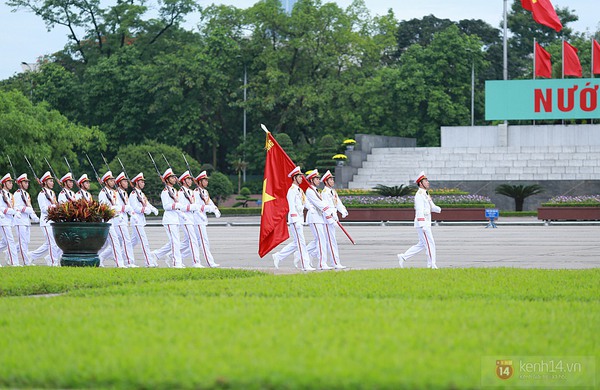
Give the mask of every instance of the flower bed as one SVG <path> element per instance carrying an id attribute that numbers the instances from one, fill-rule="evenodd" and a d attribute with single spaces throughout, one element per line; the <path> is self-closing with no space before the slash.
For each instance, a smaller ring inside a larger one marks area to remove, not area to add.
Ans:
<path id="1" fill-rule="evenodd" d="M 600 195 L 592 195 L 588 196 L 561 196 L 552 198 L 549 202 L 544 203 L 538 209 L 538 219 L 543 220 L 600 220 Z"/>
<path id="2" fill-rule="evenodd" d="M 352 221 L 410 221 L 414 220 L 415 213 L 414 208 L 414 196 L 393 197 L 371 196 L 340 196 L 342 201 L 348 209 L 349 215 L 345 220 Z M 432 213 L 432 219 L 438 221 L 485 221 L 485 208 L 491 208 L 495 206 L 488 197 L 476 195 L 443 195 L 434 197 L 434 202 L 442 208 L 442 213 Z"/>

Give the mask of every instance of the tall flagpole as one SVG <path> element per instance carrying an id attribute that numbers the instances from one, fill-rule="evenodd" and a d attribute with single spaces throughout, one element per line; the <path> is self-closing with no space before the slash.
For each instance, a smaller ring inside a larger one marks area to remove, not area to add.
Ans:
<path id="1" fill-rule="evenodd" d="M 503 78 L 504 80 L 508 80 L 508 68 L 507 45 L 507 1 L 509 0 L 504 0 L 503 17 Z"/>
<path id="2" fill-rule="evenodd" d="M 564 59 L 565 61 L 564 51 L 565 44 L 564 46 L 564 44 L 565 42 L 563 37 L 562 42 L 562 79 L 564 79 L 564 74 L 565 64 Z"/>
<path id="3" fill-rule="evenodd" d="M 593 70 L 594 62 L 594 38 L 592 38 L 591 41 L 591 78 L 594 78 L 594 68 Z"/>
<path id="4" fill-rule="evenodd" d="M 536 44 L 536 38 L 534 38 L 533 43 L 533 78 L 535 81 L 536 77 L 536 53 L 537 49 Z"/>

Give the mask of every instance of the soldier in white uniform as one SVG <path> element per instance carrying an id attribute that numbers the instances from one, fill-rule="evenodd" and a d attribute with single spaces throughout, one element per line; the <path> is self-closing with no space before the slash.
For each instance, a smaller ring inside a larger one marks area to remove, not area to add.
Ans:
<path id="1" fill-rule="evenodd" d="M 162 180 L 166 184 L 161 194 L 162 207 L 164 211 L 162 223 L 167 233 L 169 241 L 161 248 L 153 252 L 157 258 L 162 258 L 168 256 L 166 261 L 167 267 L 180 268 L 186 268 L 183 264 L 180 249 L 181 245 L 179 228 L 180 226 L 180 212 L 181 206 L 178 202 L 178 195 L 174 185 L 177 181 L 177 178 L 170 167 L 162 174 Z"/>
<path id="2" fill-rule="evenodd" d="M 306 191 L 306 195 L 309 205 L 306 217 L 306 221 L 310 228 L 315 239 L 307 245 L 307 249 L 310 256 L 317 259 L 317 269 L 324 270 L 328 270 L 333 269 L 327 263 L 327 238 L 325 225 L 329 225 L 330 228 L 334 229 L 335 220 L 333 215 L 335 209 L 326 204 L 323 200 L 317 189 L 320 182 L 318 170 L 308 171 L 306 177 L 310 185 Z"/>
<path id="3" fill-rule="evenodd" d="M 83 199 L 89 202 L 93 200 L 93 198 L 90 192 L 89 191 L 90 185 L 90 181 L 87 175 L 88 174 L 83 174 L 77 181 L 77 186 L 79 187 L 79 191 L 75 194 L 75 198 L 76 200 Z"/>
<path id="4" fill-rule="evenodd" d="M 74 186 L 74 180 L 70 172 L 63 176 L 60 180 L 61 185 L 63 188 L 58 196 L 58 203 L 60 204 L 64 203 L 68 201 L 75 201 L 75 194 L 72 190 Z"/>
<path id="5" fill-rule="evenodd" d="M 288 190 L 287 195 L 287 200 L 289 209 L 288 216 L 288 226 L 292 240 L 282 249 L 272 255 L 275 268 L 279 268 L 280 262 L 291 254 L 298 253 L 299 264 L 302 270 L 307 271 L 313 271 L 316 269 L 311 266 L 308 252 L 306 246 L 303 229 L 304 211 L 306 199 L 304 192 L 299 186 L 303 179 L 301 169 L 297 166 L 287 175 L 292 179 L 292 184 Z"/>
<path id="6" fill-rule="evenodd" d="M 31 221 L 38 223 L 40 221 L 32 207 L 30 194 L 27 192 L 30 182 L 26 174 L 24 173 L 17 178 L 17 184 L 19 188 L 14 194 L 14 208 L 19 212 L 14 219 L 14 223 L 17 233 L 17 249 L 19 253 L 19 257 L 24 265 L 28 266 L 33 265 L 31 258 L 29 256 L 29 250 Z"/>
<path id="7" fill-rule="evenodd" d="M 333 174 L 329 170 L 322 176 L 321 180 L 325 186 L 321 193 L 324 202 L 332 209 L 338 211 L 333 214 L 333 217 L 337 222 L 338 218 L 337 212 L 341 214 L 342 218 L 345 218 L 348 214 L 347 210 L 341 201 L 334 187 L 335 183 Z M 336 227 L 325 223 L 325 231 L 328 242 L 328 256 L 331 260 L 332 266 L 336 269 L 342 269 L 347 268 L 341 264 L 336 236 Z"/>
<path id="8" fill-rule="evenodd" d="M 200 257 L 200 252 L 198 244 L 198 231 L 195 226 L 195 214 L 200 208 L 196 201 L 197 193 L 190 188 L 193 181 L 189 171 L 185 171 L 180 177 L 179 180 L 181 187 L 178 193 L 178 201 L 181 205 L 180 221 L 183 228 L 184 234 L 181 244 L 181 254 L 182 258 L 192 257 L 192 262 L 194 268 L 203 268 Z"/>
<path id="9" fill-rule="evenodd" d="M 214 213 L 216 218 L 220 218 L 221 213 L 210 197 L 210 196 L 206 188 L 209 182 L 208 176 L 206 171 L 202 171 L 195 179 L 197 187 L 194 191 L 196 195 L 196 203 L 199 207 L 195 214 L 195 225 L 197 229 L 198 244 L 199 248 L 209 267 L 220 267 L 220 264 L 216 263 L 211 252 L 206 227 L 208 223 L 207 213 Z"/>
<path id="10" fill-rule="evenodd" d="M 117 268 L 125 268 L 124 260 L 124 256 L 121 243 L 118 232 L 118 226 L 121 220 L 121 214 L 125 211 L 123 205 L 119 203 L 118 198 L 119 196 L 116 190 L 114 189 L 115 181 L 111 171 L 107 171 L 101 178 L 102 183 L 104 186 L 100 191 L 98 198 L 99 203 L 108 205 L 110 207 L 114 210 L 116 214 L 109 222 L 111 225 L 106 242 L 99 252 L 100 266 L 103 267 L 103 263 L 105 259 L 113 258 Z"/>
<path id="11" fill-rule="evenodd" d="M 133 189 L 129 196 L 129 203 L 133 210 L 131 217 L 131 223 L 133 230 L 132 248 L 141 243 L 142 252 L 144 256 L 145 266 L 153 268 L 158 267 L 157 258 L 152 252 L 149 245 L 145 230 L 146 220 L 145 215 L 149 215 L 151 212 L 158 216 L 158 210 L 148 202 L 148 200 L 143 191 L 145 184 L 143 173 L 139 173 L 132 180 Z"/>
<path id="12" fill-rule="evenodd" d="M 8 265 L 13 266 L 22 266 L 19 262 L 17 251 L 12 229 L 14 218 L 20 214 L 17 210 L 14 209 L 14 201 L 13 196 L 10 192 L 13 186 L 13 180 L 10 174 L 5 174 L 0 181 L 1 192 L 0 201 L 0 213 L 2 213 L 5 218 L 0 219 L 0 237 L 6 247 Z"/>
<path id="13" fill-rule="evenodd" d="M 116 178 L 116 190 L 118 194 L 117 202 L 122 208 L 119 222 L 117 226 L 117 231 L 123 250 L 125 266 L 129 268 L 135 268 L 139 267 L 135 263 L 135 259 L 132 242 L 132 238 L 129 229 L 129 220 L 128 215 L 133 214 L 133 210 L 129 203 L 129 198 L 127 191 L 129 184 L 123 171 Z"/>
<path id="14" fill-rule="evenodd" d="M 405 253 L 397 255 L 400 267 L 403 268 L 405 261 L 423 250 L 426 250 L 428 268 L 437 269 L 436 262 L 436 249 L 434 239 L 431 230 L 431 212 L 440 213 L 441 209 L 439 206 L 435 205 L 427 190 L 431 187 L 424 172 L 421 172 L 415 182 L 419 188 L 414 198 L 415 217 L 414 224 L 417 230 L 419 242 L 407 250 Z"/>
<path id="15" fill-rule="evenodd" d="M 55 242 L 52 230 L 53 221 L 47 221 L 48 210 L 57 206 L 58 203 L 53 189 L 54 185 L 54 179 L 48 171 L 40 178 L 41 190 L 38 194 L 37 199 L 40 210 L 40 224 L 44 237 L 44 243 L 38 248 L 28 255 L 32 262 L 48 253 L 45 259 L 48 266 L 60 266 L 60 260 L 62 252 Z"/>

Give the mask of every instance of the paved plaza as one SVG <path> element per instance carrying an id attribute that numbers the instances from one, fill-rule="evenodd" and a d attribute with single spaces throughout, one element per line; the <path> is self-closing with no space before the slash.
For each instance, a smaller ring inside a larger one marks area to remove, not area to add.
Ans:
<path id="1" fill-rule="evenodd" d="M 440 268 L 475 267 L 505 267 L 559 269 L 579 269 L 600 267 L 600 223 L 544 224 L 532 218 L 501 219 L 497 229 L 485 228 L 486 223 L 442 224 L 432 227 L 437 249 L 437 263 Z M 339 230 L 338 239 L 342 263 L 352 269 L 377 269 L 398 267 L 396 255 L 417 242 L 417 233 L 411 223 L 384 223 L 360 224 L 346 223 L 345 226 L 357 244 L 353 246 Z M 292 256 L 283 260 L 279 270 L 274 270 L 272 259 L 270 254 L 261 259 L 258 255 L 259 217 L 223 217 L 218 219 L 211 218 L 208 230 L 212 251 L 216 261 L 226 268 L 258 269 L 276 273 L 302 272 L 294 269 Z M 161 247 L 167 239 L 164 229 L 160 224 L 160 220 L 155 220 L 146 228 L 152 250 Z M 404 267 L 426 267 L 425 253 L 421 253 L 409 260 Z M 31 250 L 41 244 L 42 236 L 39 226 L 33 225 Z M 135 251 L 137 265 L 144 265 L 139 245 Z M 310 229 L 305 227 L 307 242 L 313 239 Z M 107 261 L 106 266 L 113 267 L 115 262 Z M 191 259 L 184 259 L 184 264 L 191 265 Z M 44 260 L 38 260 L 36 264 L 42 265 Z M 161 261 L 160 266 L 165 268 L 165 263 Z"/>

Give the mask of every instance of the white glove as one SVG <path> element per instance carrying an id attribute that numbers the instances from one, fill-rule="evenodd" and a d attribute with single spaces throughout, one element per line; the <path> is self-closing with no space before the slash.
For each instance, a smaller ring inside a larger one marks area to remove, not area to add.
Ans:
<path id="1" fill-rule="evenodd" d="M 214 213 L 216 218 L 220 218 L 221 214 L 220 210 L 219 209 L 215 207 L 215 209 Z"/>
<path id="2" fill-rule="evenodd" d="M 152 214 L 153 212 L 156 217 L 159 213 L 158 209 L 152 206 Z"/>
<path id="3" fill-rule="evenodd" d="M 143 214 L 148 215 L 150 215 L 151 214 L 153 210 L 152 211 L 152 206 L 149 206 L 143 209 Z"/>
<path id="4" fill-rule="evenodd" d="M 198 211 L 200 209 L 199 205 L 195 204 L 191 204 L 190 206 L 189 204 L 189 210 L 192 211 Z"/>
<path id="5" fill-rule="evenodd" d="M 125 208 L 125 212 L 130 215 L 132 215 L 134 212 L 133 208 L 129 205 L 126 205 Z"/>
<path id="6" fill-rule="evenodd" d="M 334 215 L 330 215 L 326 217 L 326 220 L 329 225 L 334 225 L 336 221 L 334 217 L 332 216 Z"/>
<path id="7" fill-rule="evenodd" d="M 15 215 L 16 213 L 14 209 L 10 208 L 8 208 L 5 214 L 8 215 Z"/>
<path id="8" fill-rule="evenodd" d="M 181 210 L 186 208 L 188 206 L 183 206 L 179 203 L 178 202 L 174 203 L 175 205 L 175 209 L 177 210 Z"/>
<path id="9" fill-rule="evenodd" d="M 24 211 L 27 215 L 31 215 L 34 214 L 34 211 L 32 207 L 26 207 Z"/>
<path id="10" fill-rule="evenodd" d="M 341 213 L 342 218 L 346 218 L 348 216 L 348 212 L 346 211 L 345 211 Z"/>
<path id="11" fill-rule="evenodd" d="M 204 210 L 205 213 L 214 213 L 216 208 L 214 205 L 205 205 Z"/>
<path id="12" fill-rule="evenodd" d="M 31 220 L 35 223 L 38 223 L 40 220 L 38 216 L 34 213 L 32 214 L 30 214 L 30 216 Z"/>
<path id="13" fill-rule="evenodd" d="M 440 207 L 436 205 L 432 205 L 431 210 L 436 213 L 440 213 L 441 212 L 441 208 Z"/>

